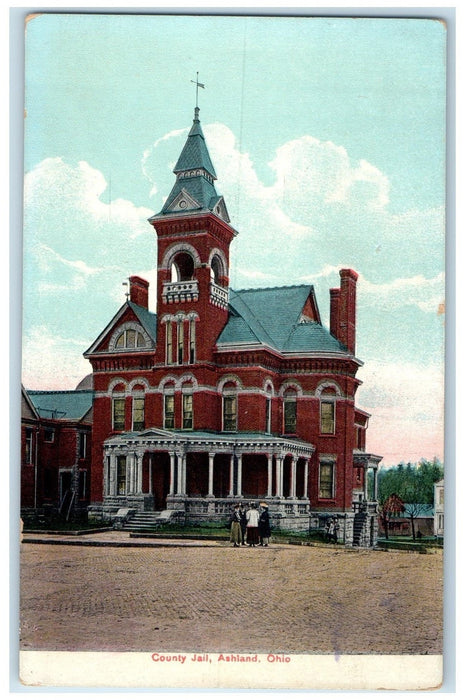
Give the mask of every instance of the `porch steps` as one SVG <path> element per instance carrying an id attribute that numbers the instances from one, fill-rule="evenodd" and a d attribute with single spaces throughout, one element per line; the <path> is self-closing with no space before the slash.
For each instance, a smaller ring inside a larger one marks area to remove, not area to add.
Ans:
<path id="1" fill-rule="evenodd" d="M 139 512 L 130 517 L 123 525 L 123 530 L 136 531 L 148 531 L 156 529 L 160 523 L 159 520 L 161 515 L 161 511 L 156 512 Z"/>

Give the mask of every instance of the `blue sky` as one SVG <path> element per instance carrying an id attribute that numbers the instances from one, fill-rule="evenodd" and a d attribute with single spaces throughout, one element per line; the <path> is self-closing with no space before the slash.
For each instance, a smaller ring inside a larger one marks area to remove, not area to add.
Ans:
<path id="1" fill-rule="evenodd" d="M 26 40 L 23 380 L 28 388 L 73 388 L 91 368 L 81 356 L 124 301 L 123 280 L 134 273 L 155 281 L 156 240 L 147 218 L 160 208 L 174 181 L 173 169 L 194 116 L 196 71 L 207 88 L 199 91 L 200 118 L 218 178 L 217 189 L 225 197 L 232 223 L 239 233 L 232 246 L 231 285 L 236 288 L 314 283 L 324 322 L 328 320 L 329 288 L 338 284 L 338 268 L 350 266 L 359 272 L 357 354 L 364 362 L 357 404 L 372 413 L 368 450 L 385 455 L 384 464 L 443 455 L 442 430 L 444 313 L 445 58 L 446 32 L 443 24 L 432 20 L 382 19 L 64 15 L 41 15 L 28 22 Z"/>

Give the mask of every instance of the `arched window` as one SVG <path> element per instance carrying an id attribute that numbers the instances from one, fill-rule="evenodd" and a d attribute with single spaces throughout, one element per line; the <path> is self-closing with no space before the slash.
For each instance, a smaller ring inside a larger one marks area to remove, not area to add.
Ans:
<path id="1" fill-rule="evenodd" d="M 146 342 L 144 336 L 138 330 L 131 328 L 126 329 L 117 337 L 115 345 L 115 349 L 123 349 L 142 348 L 146 346 Z"/>
<path id="2" fill-rule="evenodd" d="M 265 419 L 265 432 L 269 434 L 271 433 L 272 419 L 272 402 L 273 388 L 270 382 L 269 384 L 266 385 L 266 396 Z"/>
<path id="3" fill-rule="evenodd" d="M 331 435 L 335 434 L 336 402 L 336 387 L 328 386 L 321 390 L 320 395 L 320 434 Z"/>
<path id="4" fill-rule="evenodd" d="M 136 432 L 139 431 L 144 430 L 145 426 L 145 399 L 144 388 L 141 386 L 137 386 L 133 388 L 132 405 L 132 430 Z"/>
<path id="5" fill-rule="evenodd" d="M 296 390 L 292 388 L 287 388 L 283 397 L 283 402 L 284 434 L 295 434 L 297 426 L 297 394 Z"/>
<path id="6" fill-rule="evenodd" d="M 219 284 L 219 279 L 222 274 L 222 264 L 220 259 L 218 255 L 214 255 L 211 262 L 211 277 L 213 281 L 217 284 Z"/>
<path id="7" fill-rule="evenodd" d="M 175 395 L 174 397 L 175 386 L 173 382 L 165 384 L 163 391 L 163 424 L 165 429 L 174 429 L 175 425 Z"/>
<path id="8" fill-rule="evenodd" d="M 126 400 L 125 395 L 125 388 L 123 384 L 118 384 L 113 388 L 112 399 L 112 428 L 116 431 L 123 431 L 125 428 Z"/>
<path id="9" fill-rule="evenodd" d="M 189 314 L 188 317 L 189 343 L 189 364 L 196 364 L 196 321 L 199 317 L 195 314 Z"/>
<path id="10" fill-rule="evenodd" d="M 193 430 L 193 422 L 194 418 L 193 413 L 193 389 L 192 384 L 188 383 L 182 386 L 182 425 L 183 429 L 188 430 Z"/>
<path id="11" fill-rule="evenodd" d="M 228 382 L 223 387 L 222 394 L 223 392 L 223 408 L 222 412 L 223 416 L 223 431 L 228 432 L 237 432 L 237 417 L 238 413 L 237 408 L 237 386 L 232 382 Z"/>
<path id="12" fill-rule="evenodd" d="M 189 252 L 182 251 L 177 253 L 171 265 L 171 282 L 187 281 L 193 279 L 194 267 L 194 261 Z"/>

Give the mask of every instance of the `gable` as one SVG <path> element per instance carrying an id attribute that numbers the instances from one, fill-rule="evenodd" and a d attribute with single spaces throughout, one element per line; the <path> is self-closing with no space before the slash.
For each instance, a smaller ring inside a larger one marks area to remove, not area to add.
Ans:
<path id="1" fill-rule="evenodd" d="M 154 350 L 156 343 L 156 315 L 148 310 L 133 303 L 128 300 L 120 309 L 89 349 L 84 353 L 84 357 L 88 357 L 95 353 L 104 353 L 124 351 L 128 351 L 128 345 L 123 343 L 119 349 L 118 344 L 118 337 L 128 331 L 134 331 L 137 340 L 133 343 L 134 347 L 130 347 L 131 351 L 141 351 Z"/>

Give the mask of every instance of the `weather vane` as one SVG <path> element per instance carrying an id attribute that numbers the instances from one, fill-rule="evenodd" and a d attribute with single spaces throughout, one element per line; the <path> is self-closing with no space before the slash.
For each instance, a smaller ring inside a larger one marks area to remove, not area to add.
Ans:
<path id="1" fill-rule="evenodd" d="M 199 72 L 198 74 L 198 70 L 196 74 L 198 76 L 197 77 L 195 81 L 191 80 L 190 82 L 194 83 L 196 86 L 196 109 L 198 109 L 198 88 L 200 87 L 204 89 L 205 89 L 205 84 L 199 83 L 198 78 Z"/>
<path id="2" fill-rule="evenodd" d="M 128 282 L 124 282 L 123 281 L 122 286 L 126 287 L 125 293 L 126 299 L 128 299 L 130 295 L 129 292 L 129 286 Z"/>

